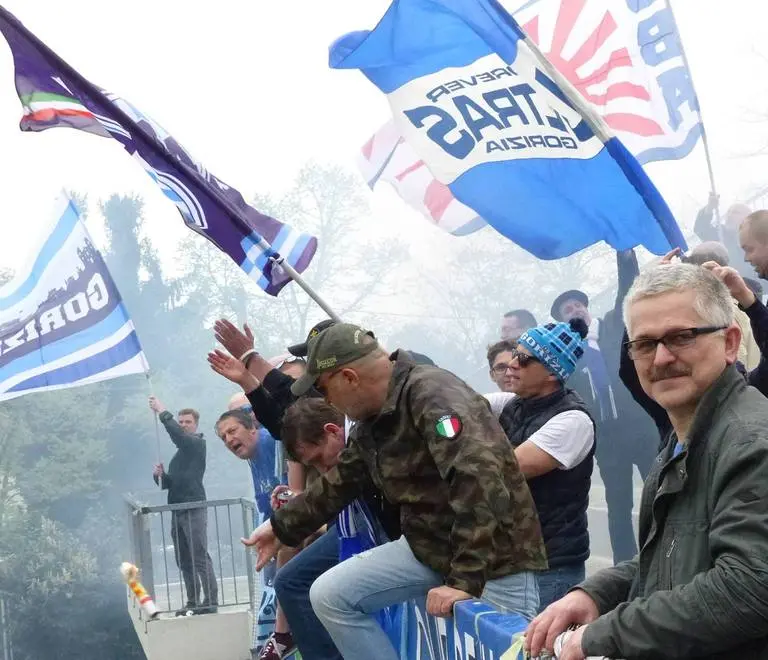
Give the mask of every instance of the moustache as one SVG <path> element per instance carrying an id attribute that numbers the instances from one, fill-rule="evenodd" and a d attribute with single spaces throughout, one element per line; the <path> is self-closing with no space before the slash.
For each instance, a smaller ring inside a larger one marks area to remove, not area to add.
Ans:
<path id="1" fill-rule="evenodd" d="M 650 377 L 651 382 L 657 382 L 673 378 L 690 376 L 692 372 L 691 369 L 677 365 L 671 365 L 662 367 L 654 368 L 651 370 Z"/>

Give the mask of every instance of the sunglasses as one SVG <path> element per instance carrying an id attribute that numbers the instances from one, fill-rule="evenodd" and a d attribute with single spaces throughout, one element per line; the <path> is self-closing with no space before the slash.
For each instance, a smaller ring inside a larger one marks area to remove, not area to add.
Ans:
<path id="1" fill-rule="evenodd" d="M 517 359 L 520 368 L 525 368 L 533 362 L 541 362 L 536 357 L 523 352 L 517 349 L 513 349 L 511 352 L 512 356 L 512 360 Z M 501 363 L 495 364 L 492 368 L 493 373 L 500 375 L 504 374 L 513 367 L 511 360 L 509 363 Z"/>

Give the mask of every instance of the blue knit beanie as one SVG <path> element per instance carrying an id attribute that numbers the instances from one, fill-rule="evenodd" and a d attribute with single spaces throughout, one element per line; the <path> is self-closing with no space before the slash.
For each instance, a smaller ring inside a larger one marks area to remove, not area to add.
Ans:
<path id="1" fill-rule="evenodd" d="M 558 377 L 561 382 L 565 383 L 575 370 L 576 362 L 584 355 L 583 340 L 587 333 L 586 325 L 582 319 L 575 319 L 568 323 L 550 323 L 530 329 L 523 334 L 518 341 L 518 345 L 526 348 L 551 372 Z"/>

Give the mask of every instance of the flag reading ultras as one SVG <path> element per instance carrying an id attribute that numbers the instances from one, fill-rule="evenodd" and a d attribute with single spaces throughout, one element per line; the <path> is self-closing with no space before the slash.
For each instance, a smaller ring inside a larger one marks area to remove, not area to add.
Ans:
<path id="1" fill-rule="evenodd" d="M 502 3 L 555 68 L 572 84 L 640 163 L 685 158 L 701 138 L 703 126 L 690 73 L 683 55 L 682 44 L 668 0 L 647 0 L 643 2 L 617 2 L 613 0 L 503 0 Z M 439 228 L 458 236 L 469 234 L 488 226 L 475 212 L 454 198 L 450 190 L 436 179 L 424 162 L 403 138 L 394 121 L 388 121 L 362 147 L 356 163 L 371 189 L 380 181 L 389 183 L 406 202 Z"/>
<path id="2" fill-rule="evenodd" d="M 247 203 L 239 192 L 212 174 L 162 127 L 123 98 L 103 90 L 89 82 L 23 26 L 12 14 L 0 6 L 0 31 L 8 42 L 14 59 L 16 88 L 24 110 L 21 127 L 25 131 L 42 131 L 54 127 L 68 127 L 115 139 L 155 181 L 167 198 L 173 202 L 187 226 L 206 238 L 227 254 L 267 293 L 275 296 L 290 280 L 288 273 L 278 264 L 280 256 L 300 274 L 308 267 L 317 249 L 317 239 L 258 211 Z"/>
<path id="3" fill-rule="evenodd" d="M 480 0 L 470 3 L 453 0 L 396 0 L 373 31 L 350 33 L 331 46 L 330 61 L 333 68 L 358 68 L 387 96 L 398 131 L 439 182 L 447 186 L 454 197 L 505 236 L 542 259 L 560 258 L 603 240 L 619 251 L 641 245 L 658 254 L 686 243 L 668 207 L 638 163 L 568 81 L 552 67 L 497 1 Z"/>

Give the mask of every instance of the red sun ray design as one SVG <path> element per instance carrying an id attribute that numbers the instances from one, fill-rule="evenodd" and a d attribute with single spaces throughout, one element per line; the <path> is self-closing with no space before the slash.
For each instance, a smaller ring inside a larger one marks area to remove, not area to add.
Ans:
<path id="1" fill-rule="evenodd" d="M 586 39 L 581 42 L 573 55 L 567 58 L 563 53 L 588 0 L 560 0 L 550 51 L 541 50 L 547 58 L 592 105 L 600 107 L 613 100 L 628 99 L 647 102 L 651 100 L 651 93 L 644 86 L 628 80 L 612 82 L 603 93 L 590 92 L 593 85 L 607 82 L 611 73 L 623 69 L 632 69 L 633 63 L 629 51 L 625 48 L 614 49 L 607 58 L 600 52 L 611 37 L 616 34 L 617 25 L 613 15 L 608 11 L 604 12 L 599 22 Z M 658 123 L 649 117 L 630 112 L 605 114 L 604 119 L 611 128 L 645 137 L 663 135 L 664 131 Z M 539 17 L 536 16 L 523 26 L 530 39 L 541 47 Z M 578 71 L 599 55 L 604 60 L 589 75 L 583 76 Z"/>

